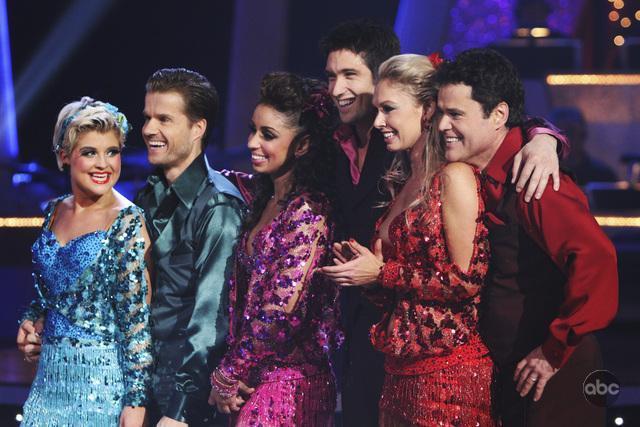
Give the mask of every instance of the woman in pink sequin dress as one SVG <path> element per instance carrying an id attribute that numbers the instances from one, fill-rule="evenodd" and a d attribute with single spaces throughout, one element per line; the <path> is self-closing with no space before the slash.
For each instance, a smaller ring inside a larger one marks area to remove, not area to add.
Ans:
<path id="1" fill-rule="evenodd" d="M 212 388 L 210 400 L 220 411 L 232 414 L 231 423 L 238 426 L 332 426 L 336 402 L 335 382 L 328 356 L 339 340 L 337 317 L 337 286 L 315 270 L 330 261 L 333 224 L 333 216 L 330 204 L 334 145 L 330 139 L 337 117 L 331 100 L 321 82 L 286 73 L 270 73 L 262 81 L 260 99 L 251 119 L 248 146 L 255 175 L 250 181 L 250 208 L 238 246 L 230 290 L 230 323 L 229 349 L 211 376 Z"/>
<path id="2" fill-rule="evenodd" d="M 339 284 L 346 286 L 366 286 L 369 296 L 386 310 L 382 320 L 371 328 L 371 340 L 375 348 L 385 353 L 385 379 L 380 404 L 380 426 L 493 426 L 490 388 L 493 364 L 477 330 L 480 292 L 488 266 L 488 248 L 487 231 L 482 221 L 484 208 L 480 192 L 479 172 L 463 162 L 443 165 L 442 146 L 433 127 L 437 92 L 433 82 L 434 65 L 428 57 L 416 55 L 398 55 L 381 64 L 373 101 L 378 111 L 374 126 L 380 130 L 389 150 L 397 153 L 395 160 L 384 179 L 393 198 L 386 214 L 378 222 L 372 251 L 351 241 L 335 245 L 336 265 L 322 270 Z"/>

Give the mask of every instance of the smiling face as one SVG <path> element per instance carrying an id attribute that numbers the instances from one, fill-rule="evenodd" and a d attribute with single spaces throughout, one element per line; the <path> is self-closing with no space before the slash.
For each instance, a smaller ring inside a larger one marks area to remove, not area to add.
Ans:
<path id="1" fill-rule="evenodd" d="M 182 95 L 174 91 L 168 92 L 148 92 L 145 97 L 145 104 L 144 113 L 145 121 L 142 131 L 143 136 L 148 152 L 148 159 L 151 164 L 162 168 L 165 176 L 170 182 L 174 181 L 192 162 L 202 151 L 202 139 L 206 125 L 206 120 L 202 119 L 196 122 L 192 122 L 185 113 L 185 105 Z"/>
<path id="2" fill-rule="evenodd" d="M 68 166 L 70 170 L 71 185 L 73 193 L 77 196 L 81 195 L 93 199 L 98 198 L 110 192 L 119 178 L 121 169 L 121 146 L 118 136 L 115 131 L 103 133 L 95 131 L 88 131 L 79 135 L 70 154 L 61 151 L 61 159 L 63 164 Z"/>
<path id="3" fill-rule="evenodd" d="M 382 134 L 388 150 L 393 152 L 411 149 L 423 134 L 422 122 L 428 118 L 423 105 L 417 103 L 414 97 L 401 87 L 403 86 L 384 78 L 376 85 L 373 102 L 377 110 L 377 114 L 374 125 Z"/>
<path id="4" fill-rule="evenodd" d="M 268 174 L 273 178 L 277 178 L 291 172 L 294 160 L 294 148 L 292 144 L 299 131 L 297 128 L 292 128 L 288 122 L 286 115 L 267 105 L 260 104 L 255 108 L 250 125 L 250 131 L 247 145 L 251 153 L 251 161 L 253 169 L 259 173 Z"/>
<path id="5" fill-rule="evenodd" d="M 438 127 L 444 138 L 446 159 L 450 162 L 459 161 L 465 162 L 483 169 L 487 166 L 503 140 L 507 132 L 505 124 L 509 114 L 508 106 L 503 102 L 497 105 L 489 115 L 485 114 L 480 103 L 472 99 L 472 87 L 462 84 L 447 84 L 440 89 L 438 95 L 438 107 L 441 112 L 441 116 Z"/>
<path id="6" fill-rule="evenodd" d="M 372 99 L 374 88 L 373 74 L 366 64 L 362 56 L 345 49 L 329 52 L 325 69 L 328 80 L 328 90 L 334 102 L 338 109 L 341 121 L 346 124 L 356 124 L 363 120 L 367 120 L 372 112 Z"/>

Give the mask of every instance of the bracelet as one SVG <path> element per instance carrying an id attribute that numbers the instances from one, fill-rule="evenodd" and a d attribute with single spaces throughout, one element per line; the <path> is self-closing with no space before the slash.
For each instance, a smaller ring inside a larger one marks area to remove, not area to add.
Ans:
<path id="1" fill-rule="evenodd" d="M 216 368 L 211 375 L 210 379 L 212 388 L 218 393 L 218 395 L 224 399 L 228 399 L 237 395 L 238 391 L 239 382 L 224 375 L 224 374 L 220 368 Z"/>

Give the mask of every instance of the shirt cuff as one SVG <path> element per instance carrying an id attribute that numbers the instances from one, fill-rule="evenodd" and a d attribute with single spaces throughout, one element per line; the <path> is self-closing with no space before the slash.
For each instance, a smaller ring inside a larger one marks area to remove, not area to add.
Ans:
<path id="1" fill-rule="evenodd" d="M 186 412 L 188 404 L 189 399 L 187 394 L 181 392 L 176 390 L 171 397 L 166 411 L 163 415 L 180 422 L 187 423 L 186 416 Z"/>
<path id="2" fill-rule="evenodd" d="M 530 141 L 535 135 L 542 134 L 547 134 L 553 137 L 557 140 L 557 144 L 556 151 L 560 159 L 564 159 L 568 154 L 569 148 L 569 144 L 567 138 L 563 134 L 556 130 L 545 127 L 539 127 L 533 127 L 527 131 L 527 139 Z"/>
<path id="3" fill-rule="evenodd" d="M 554 368 L 559 369 L 565 364 L 575 349 L 575 347 L 566 344 L 558 340 L 555 337 L 551 336 L 542 344 L 541 349 L 545 357 Z"/>

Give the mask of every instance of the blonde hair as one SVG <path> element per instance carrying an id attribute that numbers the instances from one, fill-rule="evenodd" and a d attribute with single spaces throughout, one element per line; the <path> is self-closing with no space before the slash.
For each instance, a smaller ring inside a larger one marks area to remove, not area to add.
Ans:
<path id="1" fill-rule="evenodd" d="M 412 96 L 417 104 L 428 108 L 431 104 L 436 102 L 437 90 L 433 80 L 435 69 L 433 65 L 426 56 L 411 54 L 404 54 L 391 57 L 380 65 L 378 73 L 378 82 L 386 80 L 398 86 L 407 93 Z M 443 162 L 444 158 L 437 128 L 435 113 L 429 123 L 424 125 L 428 127 L 425 148 L 423 155 L 424 173 L 424 179 L 421 186 L 422 202 L 426 204 L 432 179 L 436 170 Z M 396 196 L 396 192 L 407 180 L 411 174 L 411 165 L 408 152 L 402 151 L 396 154 L 390 167 L 383 177 L 383 181 L 392 198 Z"/>
<path id="2" fill-rule="evenodd" d="M 80 135 L 85 132 L 96 131 L 102 133 L 115 131 L 122 149 L 130 128 L 126 117 L 116 107 L 108 103 L 97 101 L 90 97 L 85 96 L 81 100 L 72 102 L 64 106 L 59 113 L 54 130 L 53 141 L 53 150 L 56 156 L 58 168 L 63 171 L 63 164 L 61 156 L 62 151 L 69 157 Z"/>

